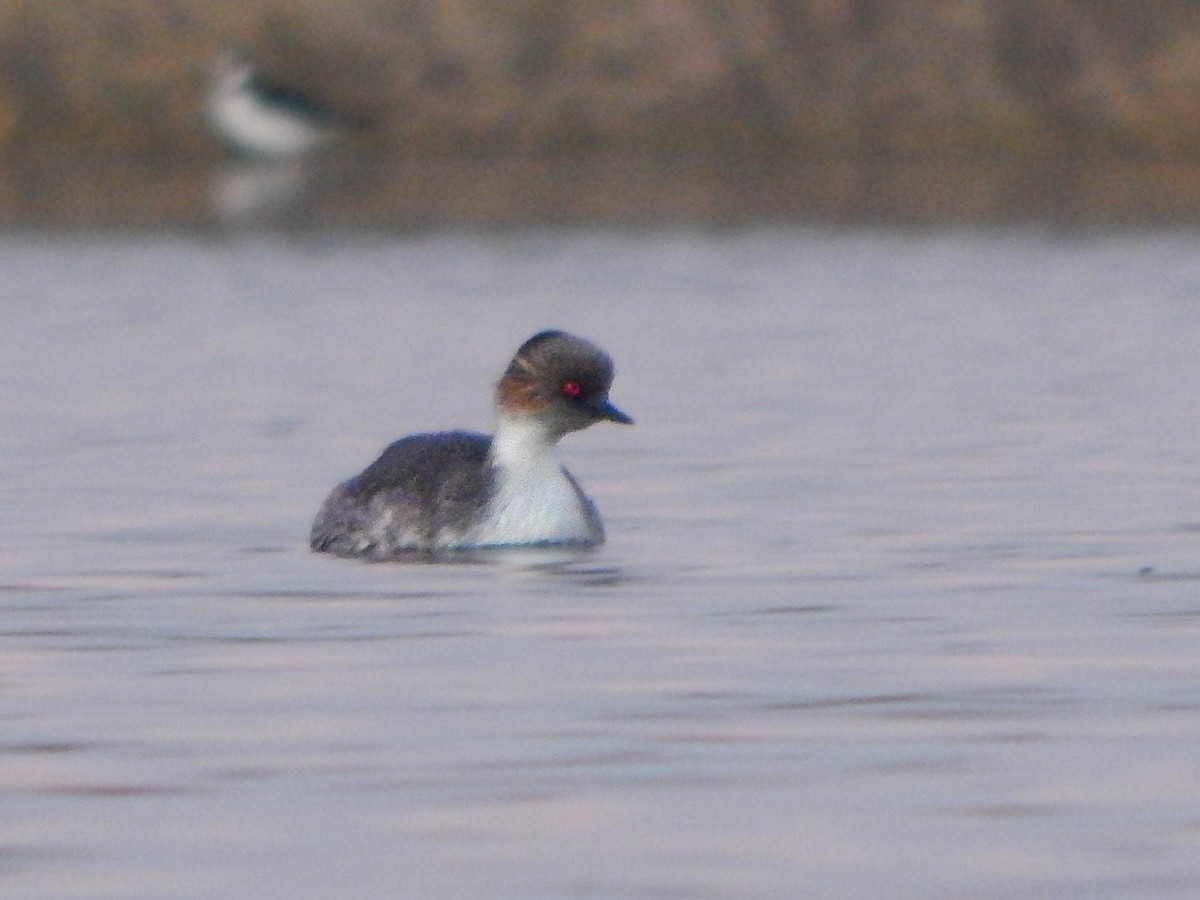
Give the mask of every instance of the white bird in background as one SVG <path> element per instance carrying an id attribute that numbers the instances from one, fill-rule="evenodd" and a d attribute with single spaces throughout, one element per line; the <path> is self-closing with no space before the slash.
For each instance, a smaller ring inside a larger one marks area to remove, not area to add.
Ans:
<path id="1" fill-rule="evenodd" d="M 235 151 L 245 156 L 263 160 L 280 161 L 300 158 L 343 133 L 342 124 L 334 114 L 297 89 L 266 79 L 244 55 L 230 52 L 214 65 L 207 107 L 207 119 L 217 135 Z"/>

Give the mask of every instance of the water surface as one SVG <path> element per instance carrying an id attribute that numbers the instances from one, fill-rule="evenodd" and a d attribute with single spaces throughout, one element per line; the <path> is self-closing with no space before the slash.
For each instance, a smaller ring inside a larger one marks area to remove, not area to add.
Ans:
<path id="1" fill-rule="evenodd" d="M 1067 237 L 1033 231 L 912 234 L 778 229 L 719 232 L 540 231 L 391 237 L 4 236 L 0 241 L 5 321 L 0 340 L 0 888 L 5 897 L 421 897 L 426 898 L 1191 897 L 1200 892 L 1200 477 L 1200 257 L 1190 231 Z M 307 524 L 326 491 L 402 433 L 433 428 L 488 426 L 491 385 L 521 340 L 544 327 L 566 327 L 607 347 L 619 367 L 612 397 L 638 425 L 594 428 L 563 441 L 563 455 L 605 513 L 610 543 L 586 556 L 513 554 L 476 564 L 364 565 L 307 553 Z"/>

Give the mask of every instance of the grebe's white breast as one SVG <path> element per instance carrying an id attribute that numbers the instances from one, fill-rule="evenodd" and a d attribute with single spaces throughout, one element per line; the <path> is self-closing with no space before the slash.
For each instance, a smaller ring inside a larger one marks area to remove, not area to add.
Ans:
<path id="1" fill-rule="evenodd" d="M 489 460 L 493 468 L 494 492 L 488 504 L 488 512 L 471 532 L 468 542 L 477 545 L 560 543 L 590 544 L 603 541 L 604 532 L 593 504 L 583 493 L 574 479 L 559 462 L 544 428 L 534 421 L 502 418 L 492 442 Z"/>

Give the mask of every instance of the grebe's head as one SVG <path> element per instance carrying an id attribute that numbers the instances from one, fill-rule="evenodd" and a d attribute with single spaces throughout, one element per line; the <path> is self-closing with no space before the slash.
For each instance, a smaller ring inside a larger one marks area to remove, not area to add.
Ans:
<path id="1" fill-rule="evenodd" d="M 612 361 L 604 351 L 587 341 L 561 331 L 547 330 L 533 336 L 520 347 L 497 385 L 496 400 L 499 415 L 503 418 L 527 418 L 543 424 L 552 440 L 602 420 L 631 425 L 633 420 L 610 401 L 608 395 L 614 373 Z"/>

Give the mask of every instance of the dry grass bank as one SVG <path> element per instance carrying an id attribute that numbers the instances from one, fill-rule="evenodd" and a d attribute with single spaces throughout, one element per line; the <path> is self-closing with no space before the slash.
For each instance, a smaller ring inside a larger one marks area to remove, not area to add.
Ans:
<path id="1" fill-rule="evenodd" d="M 68 152 L 146 158 L 212 156 L 217 150 L 200 117 L 208 65 L 234 43 L 250 49 L 266 70 L 340 109 L 377 121 L 365 143 L 389 157 L 619 153 L 645 156 L 779 154 L 811 158 L 886 158 L 1068 155 L 1167 158 L 1200 158 L 1200 5 L 1184 0 L 848 0 L 326 0 L 0 0 L 0 152 Z"/>

